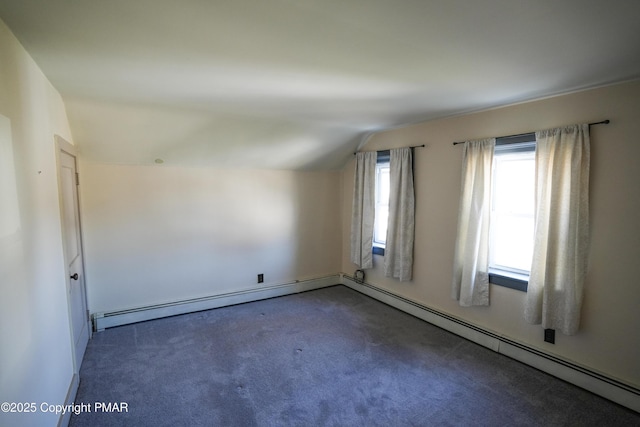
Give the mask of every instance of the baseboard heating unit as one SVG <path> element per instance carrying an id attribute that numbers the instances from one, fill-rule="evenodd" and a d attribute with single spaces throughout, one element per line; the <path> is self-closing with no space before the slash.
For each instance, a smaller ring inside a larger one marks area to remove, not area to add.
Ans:
<path id="1" fill-rule="evenodd" d="M 354 278 L 342 273 L 340 283 L 348 287 L 432 324 L 492 350 L 533 367 L 636 411 L 640 413 L 640 389 L 631 385 L 571 362 L 479 327 L 447 314 L 428 307 L 362 281 L 358 281 Z"/>
<path id="2" fill-rule="evenodd" d="M 210 296 L 152 305 L 117 311 L 93 314 L 93 331 L 103 331 L 104 329 L 133 323 L 200 311 L 286 295 L 337 285 L 341 282 L 338 274 L 315 279 L 302 280 L 289 283 L 265 287 L 249 289 Z"/>

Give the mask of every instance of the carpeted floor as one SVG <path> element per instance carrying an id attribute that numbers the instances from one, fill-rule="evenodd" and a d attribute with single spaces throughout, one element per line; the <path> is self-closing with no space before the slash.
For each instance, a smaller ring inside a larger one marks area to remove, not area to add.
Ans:
<path id="1" fill-rule="evenodd" d="M 96 334 L 89 344 L 81 370 L 81 380 L 76 403 L 86 403 L 93 411 L 72 416 L 70 426 L 478 426 L 640 426 L 639 414 L 449 333 L 343 286 L 336 286 L 310 292 L 114 328 Z M 103 408 L 96 413 L 95 402 L 125 402 L 128 411 L 106 413 Z"/>

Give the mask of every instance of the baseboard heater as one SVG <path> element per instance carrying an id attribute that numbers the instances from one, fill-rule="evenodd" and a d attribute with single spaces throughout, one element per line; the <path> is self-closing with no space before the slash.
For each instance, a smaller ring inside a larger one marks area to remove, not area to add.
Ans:
<path id="1" fill-rule="evenodd" d="M 117 311 L 93 314 L 92 318 L 94 331 L 103 331 L 104 329 L 144 321 L 216 308 L 265 299 L 292 294 L 340 284 L 340 276 L 337 274 L 315 279 L 299 280 L 293 282 L 265 287 L 249 289 L 210 296 L 152 305 Z"/>
<path id="2" fill-rule="evenodd" d="M 432 324 L 499 353 L 526 364 L 636 411 L 640 413 L 640 389 L 616 379 L 513 340 L 482 328 L 455 317 L 423 305 L 388 291 L 362 281 L 358 281 L 354 278 L 342 273 L 340 283 L 348 287 Z"/>

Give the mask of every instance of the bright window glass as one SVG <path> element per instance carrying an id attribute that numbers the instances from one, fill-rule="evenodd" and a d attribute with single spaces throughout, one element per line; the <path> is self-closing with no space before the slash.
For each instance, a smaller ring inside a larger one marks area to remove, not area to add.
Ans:
<path id="1" fill-rule="evenodd" d="M 384 247 L 386 243 L 387 226 L 388 222 L 390 185 L 390 172 L 389 163 L 378 163 L 376 166 L 376 200 L 375 213 L 374 236 L 374 244 L 377 246 Z"/>
<path id="2" fill-rule="evenodd" d="M 492 210 L 490 224 L 490 268 L 510 272 L 528 275 L 531 267 L 533 248 L 534 223 L 535 183 L 535 153 L 533 149 L 526 151 L 511 151 L 507 149 L 501 150 L 497 147 L 494 159 L 494 170 L 492 194 Z"/>

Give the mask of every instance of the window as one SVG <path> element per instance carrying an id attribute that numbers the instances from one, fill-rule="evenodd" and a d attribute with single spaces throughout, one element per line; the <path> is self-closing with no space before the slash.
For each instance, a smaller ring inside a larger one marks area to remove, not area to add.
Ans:
<path id="1" fill-rule="evenodd" d="M 526 291 L 531 265 L 533 250 L 535 190 L 535 134 L 528 134 L 523 136 L 497 139 L 494 153 L 490 226 L 489 261 L 489 270 L 491 283 Z"/>
<path id="2" fill-rule="evenodd" d="M 390 155 L 389 151 L 383 151 L 378 153 L 376 166 L 375 189 L 375 215 L 374 226 L 373 249 L 373 254 L 384 255 L 384 250 L 386 243 L 386 238 L 388 222 L 389 208 L 390 182 Z"/>

